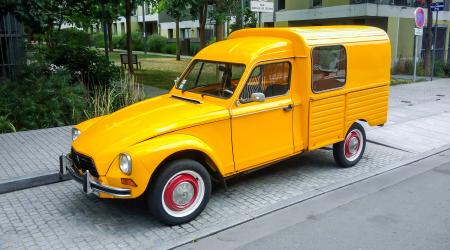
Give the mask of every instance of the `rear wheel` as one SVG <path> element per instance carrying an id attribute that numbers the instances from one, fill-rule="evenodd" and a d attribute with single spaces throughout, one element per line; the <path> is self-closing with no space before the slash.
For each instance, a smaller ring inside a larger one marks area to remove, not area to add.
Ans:
<path id="1" fill-rule="evenodd" d="M 208 203 L 211 191 L 211 180 L 208 172 L 203 165 L 196 161 L 188 159 L 184 159 L 171 162 L 163 167 L 162 171 L 157 175 L 155 180 L 152 180 L 153 184 L 148 196 L 149 207 L 153 215 L 162 222 L 168 225 L 175 225 L 188 222 L 200 214 Z"/>
<path id="2" fill-rule="evenodd" d="M 353 166 L 359 162 L 363 155 L 365 150 L 366 142 L 366 137 L 364 128 L 358 123 L 354 123 L 350 128 L 346 135 L 345 140 L 334 144 L 333 147 L 333 155 L 336 162 L 340 167 L 349 167 Z"/>

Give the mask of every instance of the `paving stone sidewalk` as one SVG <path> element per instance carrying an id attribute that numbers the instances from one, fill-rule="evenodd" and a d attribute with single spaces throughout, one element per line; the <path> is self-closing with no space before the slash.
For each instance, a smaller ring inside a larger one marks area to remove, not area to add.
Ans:
<path id="1" fill-rule="evenodd" d="M 102 200 L 92 196 L 86 197 L 80 190 L 80 185 L 72 180 L 0 195 L 0 249 L 6 248 L 17 249 L 27 248 L 52 249 L 56 248 L 81 249 L 150 249 L 169 248 L 252 218 L 270 209 L 273 205 L 346 180 L 351 180 L 363 174 L 375 172 L 403 159 L 410 157 L 411 153 L 392 149 L 369 143 L 363 160 L 356 167 L 344 169 L 336 167 L 330 150 L 319 150 L 282 162 L 271 167 L 229 182 L 229 191 L 217 187 L 213 192 L 211 200 L 204 212 L 192 222 L 179 226 L 167 227 L 157 222 L 147 211 L 145 203 L 137 201 Z"/>

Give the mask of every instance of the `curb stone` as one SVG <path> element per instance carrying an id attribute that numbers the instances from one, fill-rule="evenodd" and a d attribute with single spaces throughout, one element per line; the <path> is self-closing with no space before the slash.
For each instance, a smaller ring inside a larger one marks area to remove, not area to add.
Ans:
<path id="1" fill-rule="evenodd" d="M 25 176 L 17 177 L 2 181 L 0 181 L 0 194 L 21 190 L 34 187 L 51 184 L 56 183 L 62 181 L 69 180 L 70 178 L 67 174 L 61 177 L 59 171 L 55 171 L 53 172 L 49 172 L 41 173 L 30 175 Z"/>

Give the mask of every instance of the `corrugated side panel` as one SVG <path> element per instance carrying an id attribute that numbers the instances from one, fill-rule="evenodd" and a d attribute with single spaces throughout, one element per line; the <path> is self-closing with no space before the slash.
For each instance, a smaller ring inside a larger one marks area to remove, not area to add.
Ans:
<path id="1" fill-rule="evenodd" d="M 387 119 L 388 104 L 389 90 L 389 85 L 375 88 L 353 92 L 347 94 L 347 109 L 346 124 L 347 128 L 351 126 L 354 121 L 361 119 L 366 120 L 371 126 L 380 125 L 385 123 Z"/>
<path id="2" fill-rule="evenodd" d="M 345 117 L 345 96 L 343 95 L 317 100 L 310 101 L 310 111 L 309 134 L 309 150 L 316 149 L 336 142 L 342 140 L 344 131 Z"/>

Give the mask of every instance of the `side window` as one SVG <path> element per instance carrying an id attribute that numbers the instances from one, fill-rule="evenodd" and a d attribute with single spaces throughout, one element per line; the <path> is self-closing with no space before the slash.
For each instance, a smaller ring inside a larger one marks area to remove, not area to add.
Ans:
<path id="1" fill-rule="evenodd" d="M 320 92 L 334 89 L 339 88 L 345 85 L 346 79 L 346 67 L 347 61 L 346 56 L 346 52 L 344 47 L 340 45 L 334 45 L 332 46 L 327 46 L 317 47 L 313 49 L 312 54 L 312 63 L 313 67 L 312 72 L 312 88 L 314 92 Z"/>
<path id="2" fill-rule="evenodd" d="M 290 75 L 291 67 L 289 62 L 283 62 L 279 63 L 274 63 L 257 66 L 252 72 L 241 94 L 240 99 L 243 101 L 250 99 L 251 95 L 254 93 L 264 93 L 265 97 L 267 98 L 275 96 L 283 95 L 287 93 L 289 89 Z"/>

